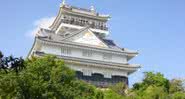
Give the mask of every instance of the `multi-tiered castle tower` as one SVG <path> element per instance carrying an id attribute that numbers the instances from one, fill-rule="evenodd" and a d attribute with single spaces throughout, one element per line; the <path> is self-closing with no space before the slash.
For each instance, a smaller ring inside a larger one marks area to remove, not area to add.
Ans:
<path id="1" fill-rule="evenodd" d="M 138 55 L 138 51 L 132 51 L 125 48 L 121 48 L 114 43 L 113 40 L 107 39 L 109 33 L 107 25 L 107 22 L 110 17 L 109 15 L 103 15 L 95 11 L 94 6 L 89 9 L 80 8 L 68 5 L 63 2 L 60 7 L 59 13 L 53 23 L 49 28 L 50 29 L 45 29 L 41 28 L 36 35 L 34 43 L 32 48 L 29 54 L 29 57 L 33 56 L 42 56 L 46 54 L 51 54 L 55 55 L 59 58 L 63 59 L 68 66 L 76 71 L 76 76 L 80 79 L 93 84 L 100 87 L 106 87 L 109 85 L 121 82 L 128 84 L 128 75 L 136 71 L 141 66 L 139 65 L 129 64 L 128 61 L 137 55 Z"/>

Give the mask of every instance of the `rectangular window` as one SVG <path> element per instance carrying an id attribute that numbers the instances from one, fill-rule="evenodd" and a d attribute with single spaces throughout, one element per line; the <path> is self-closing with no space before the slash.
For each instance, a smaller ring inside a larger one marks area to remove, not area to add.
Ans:
<path id="1" fill-rule="evenodd" d="M 103 56 L 103 60 L 112 60 L 112 55 L 108 54 L 109 53 L 104 53 Z"/>
<path id="2" fill-rule="evenodd" d="M 86 50 L 82 52 L 82 56 L 88 57 L 92 57 L 92 53 L 93 55 L 92 51 L 88 51 Z"/>
<path id="3" fill-rule="evenodd" d="M 65 47 L 61 48 L 61 53 L 64 54 L 68 55 L 71 54 L 71 49 L 69 48 L 63 48 Z"/>

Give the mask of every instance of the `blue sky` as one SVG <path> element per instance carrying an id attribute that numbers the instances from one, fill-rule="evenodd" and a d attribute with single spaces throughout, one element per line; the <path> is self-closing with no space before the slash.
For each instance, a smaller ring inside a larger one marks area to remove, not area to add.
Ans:
<path id="1" fill-rule="evenodd" d="M 67 0 L 67 4 L 88 8 L 92 5 L 94 5 L 97 11 L 102 12 L 100 13 L 110 14 L 112 17 L 109 22 L 110 32 L 110 38 L 114 39 L 116 43 L 123 47 L 140 51 L 140 55 L 129 62 L 131 63 L 138 63 L 144 66 L 138 71 L 130 76 L 130 84 L 142 80 L 143 72 L 148 71 L 152 71 L 159 72 L 163 73 L 166 77 L 170 79 L 175 78 L 185 78 L 185 13 L 185 0 Z M 0 34 L 0 50 L 6 55 L 22 56 L 26 57 L 33 43 L 33 38 L 30 33 L 32 33 L 38 25 L 40 23 L 51 18 L 52 17 L 56 16 L 58 11 L 61 0 L 0 0 L 0 26 L 1 30 Z"/>

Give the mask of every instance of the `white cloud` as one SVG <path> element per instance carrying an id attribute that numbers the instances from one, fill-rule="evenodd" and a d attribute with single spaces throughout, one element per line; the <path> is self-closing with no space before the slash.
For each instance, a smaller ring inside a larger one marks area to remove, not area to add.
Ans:
<path id="1" fill-rule="evenodd" d="M 32 29 L 27 32 L 26 31 L 26 36 L 29 37 L 33 38 L 36 34 L 38 32 L 39 28 L 43 28 L 48 29 L 49 27 L 53 22 L 55 18 L 56 17 L 45 17 L 37 20 L 33 23 L 34 27 L 33 29 Z"/>

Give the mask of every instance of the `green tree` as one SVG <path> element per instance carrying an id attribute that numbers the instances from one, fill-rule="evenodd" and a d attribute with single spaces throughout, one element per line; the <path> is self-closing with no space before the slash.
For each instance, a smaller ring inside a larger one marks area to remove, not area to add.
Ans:
<path id="1" fill-rule="evenodd" d="M 8 74 L 3 71 L 0 72 L 0 94 L 1 92 L 0 97 L 6 99 L 10 98 L 10 99 L 14 98 L 25 99 L 95 99 L 96 97 L 96 91 L 94 87 L 84 82 L 80 81 L 75 78 L 75 72 L 67 67 L 65 65 L 63 61 L 53 56 L 44 56 L 46 57 L 38 58 L 34 58 L 30 60 L 25 61 L 24 64 L 27 67 L 21 71 L 17 74 L 13 71 L 9 72 Z"/>
<path id="2" fill-rule="evenodd" d="M 4 56 L 0 50 L 0 70 L 2 70 L 2 69 L 7 73 L 13 71 L 15 71 L 17 73 L 23 69 L 24 67 L 24 63 L 23 65 L 24 61 L 22 58 L 23 57 L 17 58 L 12 57 L 14 56 L 4 57 Z"/>
<path id="3" fill-rule="evenodd" d="M 183 85 L 184 84 L 183 80 L 179 79 L 172 79 L 170 82 L 170 86 L 169 93 L 171 97 L 171 99 L 185 99 L 185 89 Z"/>
<path id="4" fill-rule="evenodd" d="M 131 93 L 135 95 L 135 97 L 137 97 L 139 99 L 166 99 L 170 98 L 168 96 L 169 89 L 170 83 L 169 85 L 169 80 L 164 77 L 161 73 L 145 72 L 145 74 L 144 72 L 145 76 L 142 82 L 134 84 L 131 92 L 133 92 Z"/>
<path id="5" fill-rule="evenodd" d="M 97 90 L 96 97 L 96 99 L 104 99 L 104 94 L 101 90 Z"/>
<path id="6" fill-rule="evenodd" d="M 0 50 L 0 59 L 4 56 Z"/>
<path id="7" fill-rule="evenodd" d="M 125 83 L 121 82 L 118 83 L 112 86 L 110 86 L 110 89 L 121 95 L 123 95 L 123 96 L 127 94 L 128 88 L 128 87 Z"/>
<path id="8" fill-rule="evenodd" d="M 181 92 L 175 92 L 175 93 L 171 95 L 171 99 L 185 99 L 185 93 Z"/>
<path id="9" fill-rule="evenodd" d="M 183 86 L 183 80 L 177 79 L 172 79 L 170 82 L 170 87 L 169 91 L 170 93 L 181 92 L 185 92 L 185 90 Z"/>
<path id="10" fill-rule="evenodd" d="M 150 86 L 145 90 L 144 90 L 142 95 L 141 98 L 144 99 L 169 99 L 168 94 L 164 89 L 163 87 Z"/>
<path id="11" fill-rule="evenodd" d="M 121 95 L 110 89 L 109 90 L 105 90 L 104 92 L 105 98 L 103 99 L 125 99 L 125 96 Z"/>
<path id="12" fill-rule="evenodd" d="M 3 99 L 12 99 L 16 96 L 17 92 L 16 93 L 17 89 L 16 91 L 17 85 L 17 81 L 16 83 L 17 76 L 16 75 L 12 73 L 8 73 L 8 74 L 1 70 L 0 71 L 0 99 L 2 98 Z"/>
<path id="13" fill-rule="evenodd" d="M 169 89 L 169 80 L 164 77 L 161 73 L 146 72 L 145 73 L 144 72 L 145 76 L 142 82 L 143 83 L 137 83 L 133 85 L 133 89 L 136 90 L 144 90 L 148 88 L 150 86 L 163 87 L 165 91 L 167 91 L 168 93 Z"/>

